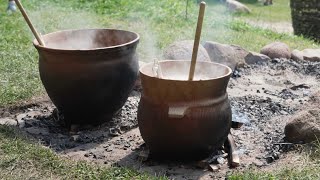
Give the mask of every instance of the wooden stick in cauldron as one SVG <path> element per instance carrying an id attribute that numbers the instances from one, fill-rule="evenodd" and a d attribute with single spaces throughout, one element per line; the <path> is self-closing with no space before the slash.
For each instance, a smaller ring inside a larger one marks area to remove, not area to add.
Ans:
<path id="1" fill-rule="evenodd" d="M 40 45 L 43 46 L 45 46 L 45 44 L 41 37 L 36 30 L 30 20 L 20 1 L 19 0 L 15 0 L 15 2 L 20 10 L 24 18 L 32 32 Z"/>
<path id="2" fill-rule="evenodd" d="M 195 37 L 194 45 L 193 50 L 192 57 L 189 74 L 189 80 L 192 81 L 194 77 L 195 69 L 197 58 L 200 41 L 201 34 L 203 21 L 204 17 L 204 15 L 206 4 L 203 0 L 200 4 L 200 8 L 199 13 L 197 27 Z"/>

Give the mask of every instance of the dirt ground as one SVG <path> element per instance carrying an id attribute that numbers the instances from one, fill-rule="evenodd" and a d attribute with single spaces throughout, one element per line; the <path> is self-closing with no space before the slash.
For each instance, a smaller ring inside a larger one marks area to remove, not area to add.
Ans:
<path id="1" fill-rule="evenodd" d="M 250 167 L 255 167 L 267 170 L 277 169 L 293 161 L 299 161 L 299 156 L 294 153 L 295 145 L 286 142 L 283 131 L 286 123 L 291 115 L 316 103 L 314 94 L 318 92 L 320 84 L 320 63 L 297 62 L 291 60 L 277 59 L 265 64 L 249 66 L 236 70 L 229 83 L 228 92 L 233 110 L 233 118 L 246 122 L 240 129 L 230 131 L 236 142 L 242 165 L 236 169 L 230 169 L 225 161 L 216 166 L 220 168 L 216 173 L 196 167 L 196 162 L 183 163 L 168 161 L 159 162 L 154 160 L 143 161 L 140 155 L 145 149 L 144 143 L 140 135 L 136 117 L 137 108 L 140 97 L 140 93 L 134 90 L 119 114 L 115 116 L 111 122 L 103 124 L 98 127 L 73 127 L 71 131 L 64 128 L 59 115 L 50 100 L 46 97 L 13 107 L 0 109 L 0 120 L 6 119 L 34 138 L 64 157 L 76 160 L 84 160 L 107 166 L 124 166 L 155 175 L 165 175 L 173 179 L 224 179 L 227 173 L 237 170 L 244 170 Z"/>

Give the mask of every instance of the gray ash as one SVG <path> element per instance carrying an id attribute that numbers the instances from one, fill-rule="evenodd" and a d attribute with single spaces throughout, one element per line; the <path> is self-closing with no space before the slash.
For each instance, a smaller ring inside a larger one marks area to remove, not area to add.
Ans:
<path id="1" fill-rule="evenodd" d="M 259 121 L 265 120 L 278 115 L 288 114 L 292 114 L 296 109 L 292 108 L 289 106 L 282 105 L 282 104 L 278 102 L 274 102 L 271 98 L 267 97 L 268 98 L 263 98 L 258 96 L 254 96 L 248 95 L 250 96 L 238 97 L 231 97 L 231 105 L 234 110 L 240 112 L 245 115 L 250 119 L 253 120 L 258 120 L 260 124 L 261 122 Z"/>

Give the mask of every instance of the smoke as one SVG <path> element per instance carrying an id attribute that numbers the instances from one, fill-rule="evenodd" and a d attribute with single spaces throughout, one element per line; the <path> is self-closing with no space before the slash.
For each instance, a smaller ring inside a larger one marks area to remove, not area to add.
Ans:
<path id="1" fill-rule="evenodd" d="M 140 37 L 140 43 L 138 47 L 139 58 L 141 61 L 148 62 L 153 62 L 155 58 L 156 59 L 160 59 L 161 61 L 161 50 L 157 47 L 158 38 L 156 34 L 150 27 L 151 27 L 147 21 L 146 20 L 143 24 L 142 22 L 131 23 L 133 30 L 138 32 L 141 36 Z"/>
<path id="2" fill-rule="evenodd" d="M 78 10 L 70 7 L 64 7 L 63 4 L 57 4 L 53 2 L 43 1 L 37 1 L 37 9 L 33 10 L 27 10 L 30 17 L 36 28 L 41 34 L 45 34 L 57 31 L 69 29 L 100 28 L 109 28 L 122 29 L 137 32 L 140 36 L 140 42 L 137 51 L 140 60 L 146 62 L 153 62 L 154 58 L 162 60 L 162 50 L 170 43 L 179 40 L 193 39 L 196 26 L 196 24 L 198 9 L 197 5 L 193 3 L 189 3 L 189 19 L 185 20 L 187 22 L 180 22 L 182 27 L 179 30 L 176 26 L 171 30 L 169 24 L 171 19 L 168 18 L 171 14 L 165 14 L 161 8 L 169 8 L 166 6 L 175 5 L 169 9 L 170 13 L 174 13 L 175 9 L 179 9 L 175 6 L 179 6 L 183 5 L 183 2 L 180 3 L 176 2 L 174 4 L 156 3 L 153 1 L 145 1 L 144 7 L 141 7 L 140 11 L 132 10 L 132 12 L 128 12 L 127 18 L 118 20 L 113 17 L 97 15 L 91 11 Z M 229 36 L 228 31 L 226 30 L 226 23 L 231 17 L 227 14 L 223 5 L 214 5 L 208 4 L 206 12 L 204 25 L 202 35 L 202 41 L 210 40 L 213 41 L 219 41 Z M 180 21 L 185 18 L 184 11 L 180 9 L 179 14 L 172 14 L 172 21 L 176 20 Z M 72 48 L 82 49 L 97 46 L 89 43 L 87 44 L 81 45 L 81 43 L 76 43 Z M 35 39 L 26 25 L 26 30 L 30 35 L 30 39 Z M 148 12 L 144 12 L 143 8 L 149 8 Z M 168 34 L 169 37 L 163 37 L 163 34 Z M 161 5 L 165 7 L 157 7 L 156 5 Z M 155 7 L 148 7 L 153 4 Z M 166 33 L 162 33 L 161 31 L 166 31 Z M 57 43 L 52 46 L 56 47 Z M 186 29 L 186 24 L 188 24 Z"/>
<path id="3" fill-rule="evenodd" d="M 129 20 L 119 21 L 111 19 L 107 17 L 103 18 L 89 11 L 78 10 L 68 7 L 59 6 L 55 3 L 39 1 L 35 10 L 26 9 L 28 14 L 35 27 L 41 35 L 63 30 L 76 29 L 85 29 L 106 28 L 119 29 L 137 32 L 140 36 L 140 41 L 137 52 L 140 60 L 142 61 L 149 62 L 156 58 L 161 59 L 161 52 L 157 45 L 158 41 L 154 31 L 153 33 L 151 26 L 147 17 L 134 20 Z M 89 33 L 84 36 L 82 35 L 70 35 L 74 37 L 63 44 L 56 42 L 46 42 L 46 46 L 51 48 L 66 49 L 88 49 L 97 48 L 107 44 L 105 43 L 101 43 L 97 44 L 94 40 L 98 36 L 94 33 Z M 118 42 L 126 43 L 130 37 L 121 35 L 117 36 Z M 29 35 L 31 39 L 35 39 L 29 28 L 25 25 L 25 30 Z M 132 12 L 129 16 L 134 17 L 138 15 Z M 112 44 L 116 46 L 120 44 Z"/>
<path id="4" fill-rule="evenodd" d="M 55 49 L 74 50 L 85 50 L 97 48 L 100 46 L 94 41 L 96 35 L 96 31 L 85 31 L 85 34 L 80 31 L 66 31 L 68 32 L 59 33 L 60 37 L 63 36 L 63 38 L 52 38 L 54 39 L 49 41 L 45 39 L 45 41 L 46 47 Z"/>
<path id="5" fill-rule="evenodd" d="M 38 32 L 42 35 L 58 31 L 70 29 L 96 28 L 100 26 L 99 19 L 95 15 L 89 12 L 81 11 L 77 10 L 67 7 L 58 6 L 54 3 L 46 1 L 38 1 L 37 5 L 35 10 L 26 9 L 27 13 L 33 24 Z M 70 48 L 71 44 L 66 45 L 62 45 L 64 49 L 65 48 L 70 49 L 80 49 L 92 46 L 92 39 L 90 42 L 90 39 L 94 38 L 95 34 L 89 34 L 85 37 L 87 41 L 86 45 L 84 42 L 86 41 L 73 42 Z M 29 35 L 30 39 L 34 39 L 34 37 L 27 25 L 24 26 L 25 30 Z M 61 45 L 54 43 L 46 42 L 46 46 L 50 47 L 57 48 Z"/>
<path id="6" fill-rule="evenodd" d="M 202 34 L 202 40 L 205 41 L 213 41 L 223 43 L 223 42 L 232 40 L 233 36 L 232 31 L 231 31 L 229 26 L 233 18 L 232 16 L 223 3 L 215 2 L 213 3 L 207 3 L 207 6 L 204 19 Z"/>

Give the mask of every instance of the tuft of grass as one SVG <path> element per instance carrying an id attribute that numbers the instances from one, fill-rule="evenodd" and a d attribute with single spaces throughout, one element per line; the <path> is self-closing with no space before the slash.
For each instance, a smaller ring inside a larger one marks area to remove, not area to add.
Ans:
<path id="1" fill-rule="evenodd" d="M 140 179 L 158 179 L 163 180 L 167 178 L 163 177 L 155 177 L 126 168 L 112 167 L 114 168 L 107 168 L 87 163 L 83 161 L 76 162 L 59 158 L 56 154 L 49 149 L 45 148 L 34 142 L 32 142 L 24 137 L 16 130 L 11 127 L 0 125 L 0 173 L 2 178 L 9 179 L 82 179 Z"/>

